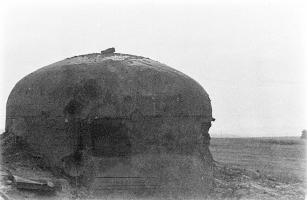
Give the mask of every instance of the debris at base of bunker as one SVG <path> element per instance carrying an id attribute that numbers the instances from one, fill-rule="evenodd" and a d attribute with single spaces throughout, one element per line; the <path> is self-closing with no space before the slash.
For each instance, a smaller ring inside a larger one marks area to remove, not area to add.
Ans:
<path id="1" fill-rule="evenodd" d="M 53 182 L 55 181 L 44 179 L 31 179 L 15 175 L 14 175 L 8 170 L 1 170 L 1 184 L 5 185 L 9 185 L 19 190 L 30 190 L 33 192 L 53 192 L 57 191 L 61 189 L 61 185 L 58 183 Z"/>
<path id="2" fill-rule="evenodd" d="M 33 179 L 29 179 L 18 176 L 13 176 L 14 178 L 14 184 L 17 189 L 24 190 L 30 190 L 40 192 L 54 192 L 60 189 L 60 185 L 55 184 L 53 181 L 49 180 L 40 179 L 38 180 Z"/>

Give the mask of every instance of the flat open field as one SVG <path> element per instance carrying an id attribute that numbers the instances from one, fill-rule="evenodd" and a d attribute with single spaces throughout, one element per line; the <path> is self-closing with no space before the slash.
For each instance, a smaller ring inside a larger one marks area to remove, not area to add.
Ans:
<path id="1" fill-rule="evenodd" d="M 284 182 L 303 182 L 305 179 L 307 163 L 306 154 L 306 146 L 307 142 L 297 137 L 276 137 L 274 138 L 212 138 L 210 148 L 212 154 L 215 160 L 221 163 L 251 170 L 258 171 L 263 174 L 273 177 L 279 181 Z"/>

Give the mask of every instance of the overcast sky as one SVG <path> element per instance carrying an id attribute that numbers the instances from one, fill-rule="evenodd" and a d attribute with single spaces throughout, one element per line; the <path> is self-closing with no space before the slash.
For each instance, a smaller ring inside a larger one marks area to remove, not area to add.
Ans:
<path id="1" fill-rule="evenodd" d="M 102 3 L 97 1 L 50 1 L 44 4 L 39 1 L 29 1 L 25 4 L 20 1 L 8 1 L 1 7 L 1 63 L 0 129 L 5 125 L 5 104 L 10 92 L 19 79 L 39 68 L 71 56 L 96 52 L 114 46 L 118 52 L 145 56 L 164 63 L 185 73 L 200 83 L 209 94 L 212 101 L 213 114 L 216 119 L 211 130 L 212 135 L 267 136 L 298 136 L 303 129 L 307 129 L 306 63 L 306 10 L 303 1 L 260 1 L 236 1 L 185 1 L 143 1 Z"/>

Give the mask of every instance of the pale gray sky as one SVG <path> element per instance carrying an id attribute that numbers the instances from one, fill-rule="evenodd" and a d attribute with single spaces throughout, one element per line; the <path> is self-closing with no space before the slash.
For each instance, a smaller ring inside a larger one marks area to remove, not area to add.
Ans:
<path id="1" fill-rule="evenodd" d="M 180 1 L 129 1 L 117 1 L 110 3 L 99 1 L 47 1 L 29 1 L 25 4 L 20 1 L 7 1 L 1 9 L 1 66 L 0 129 L 5 125 L 5 106 L 8 95 L 16 82 L 36 69 L 71 56 L 96 52 L 114 46 L 118 52 L 140 55 L 157 60 L 181 71 L 198 81 L 208 92 L 212 100 L 213 114 L 216 119 L 211 130 L 212 135 L 224 134 L 246 136 L 274 136 L 299 135 L 301 130 L 307 127 L 306 66 L 306 21 L 305 17 L 306 5 L 301 1 L 262 1 L 257 1 Z"/>

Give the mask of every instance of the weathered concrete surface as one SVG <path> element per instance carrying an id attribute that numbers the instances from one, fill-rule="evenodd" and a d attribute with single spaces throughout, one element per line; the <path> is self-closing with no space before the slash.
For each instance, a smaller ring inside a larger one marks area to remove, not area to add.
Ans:
<path id="1" fill-rule="evenodd" d="M 33 149 L 46 158 L 48 166 L 61 169 L 70 176 L 79 176 L 85 173 L 87 164 L 85 162 L 95 163 L 95 159 L 88 158 L 118 157 L 129 158 L 147 154 L 153 155 L 154 159 L 158 160 L 157 155 L 167 155 L 171 154 L 189 156 L 182 164 L 193 171 L 185 172 L 187 176 L 195 177 L 196 183 L 203 182 L 204 190 L 208 191 L 211 186 L 212 158 L 208 148 L 210 137 L 208 133 L 212 119 L 211 103 L 208 94 L 197 82 L 185 75 L 163 64 L 143 57 L 113 53 L 106 54 L 94 54 L 72 57 L 42 68 L 30 74 L 17 83 L 10 95 L 7 104 L 6 132 L 12 133 L 22 139 Z M 192 167 L 191 160 L 195 159 L 203 163 L 203 167 Z M 195 173 L 202 174 L 205 170 L 205 175 L 195 176 Z M 159 167 L 155 170 L 163 169 Z"/>

